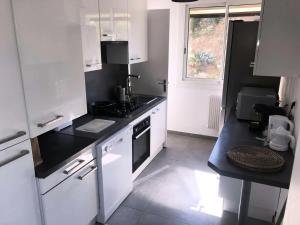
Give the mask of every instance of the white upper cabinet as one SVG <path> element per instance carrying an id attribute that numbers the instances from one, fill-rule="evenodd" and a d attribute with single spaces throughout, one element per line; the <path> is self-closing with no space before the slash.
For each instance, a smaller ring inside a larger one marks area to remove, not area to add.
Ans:
<path id="1" fill-rule="evenodd" d="M 22 74 L 30 132 L 30 136 L 35 137 L 87 113 L 86 98 L 81 35 L 81 27 L 80 12 L 81 0 L 13 0 L 13 6 L 17 38 Z"/>
<path id="2" fill-rule="evenodd" d="M 127 0 L 100 0 L 100 6 L 101 40 L 103 41 L 128 41 L 128 4 Z"/>
<path id="3" fill-rule="evenodd" d="M 83 48 L 84 66 L 84 71 L 87 72 L 102 69 L 101 59 L 100 28 L 100 17 L 99 4 L 99 0 L 81 0 L 81 12 L 82 44 Z"/>
<path id="4" fill-rule="evenodd" d="M 147 0 L 128 0 L 128 19 L 129 41 L 129 63 L 131 64 L 135 63 L 144 62 L 148 60 L 148 42 L 147 37 L 148 37 L 147 33 L 148 29 L 147 30 L 148 24 L 147 17 L 148 19 L 147 12 Z"/>
<path id="5" fill-rule="evenodd" d="M 299 61 L 300 55 L 300 16 L 299 18 L 300 0 L 263 0 L 263 8 L 260 25 L 260 29 L 258 39 L 259 40 L 256 55 L 254 70 L 254 75 L 267 76 L 300 76 L 300 65 Z"/>
<path id="6" fill-rule="evenodd" d="M 26 114 L 21 77 L 21 72 L 19 66 L 18 54 L 14 28 L 13 18 L 10 0 L 1 0 L 0 3 L 0 54 L 0 75 L 1 79 L 0 86 L 0 102 L 1 106 L 0 115 L 0 151 L 15 144 L 23 141 L 29 137 L 29 136 L 26 118 Z"/>

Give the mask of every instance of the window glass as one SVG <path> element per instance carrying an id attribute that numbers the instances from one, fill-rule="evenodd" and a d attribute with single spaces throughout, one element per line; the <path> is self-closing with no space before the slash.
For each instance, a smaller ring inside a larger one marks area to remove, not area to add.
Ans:
<path id="1" fill-rule="evenodd" d="M 224 52 L 225 16 L 226 7 L 215 7 L 213 8 L 191 8 L 189 11 L 189 27 L 188 38 L 187 55 L 186 78 L 192 78 L 219 79 L 222 72 L 223 56 Z"/>

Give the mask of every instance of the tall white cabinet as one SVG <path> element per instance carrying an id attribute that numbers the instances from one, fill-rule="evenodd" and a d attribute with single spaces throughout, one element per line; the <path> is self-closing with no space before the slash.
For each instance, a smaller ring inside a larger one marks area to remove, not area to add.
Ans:
<path id="1" fill-rule="evenodd" d="M 0 115 L 0 151 L 8 147 L 25 140 L 28 139 L 29 135 L 26 119 L 26 113 L 22 85 L 20 67 L 19 69 L 18 53 L 16 45 L 16 41 L 10 0 L 2 0 L 0 3 L 0 30 L 1 28 L 0 37 L 0 75 L 1 79 L 0 86 L 0 102 L 1 106 Z"/>
<path id="2" fill-rule="evenodd" d="M 13 0 L 13 7 L 18 46 L 20 58 L 24 90 L 31 137 L 35 137 L 41 134 L 53 129 L 82 115 L 86 114 L 86 99 L 81 36 L 81 31 L 80 8 L 81 4 L 80 0 Z"/>
<path id="3" fill-rule="evenodd" d="M 0 76 L 1 80 L 0 85 L 0 101 L 1 105 L 0 116 L 0 210 L 0 224 L 7 225 L 25 224 L 36 225 L 41 225 L 41 219 L 34 171 L 34 167 L 32 158 L 32 154 L 27 123 L 25 105 L 18 56 L 17 46 L 14 27 L 12 9 L 10 0 L 0 0 L 0 7 Z"/>
<path id="4" fill-rule="evenodd" d="M 148 61 L 148 43 L 147 34 L 148 30 L 147 26 L 148 22 L 147 17 L 148 19 L 147 10 L 147 0 L 128 0 L 128 20 L 129 42 L 129 63 L 131 64 Z"/>
<path id="5" fill-rule="evenodd" d="M 83 51 L 84 65 L 84 71 L 87 72 L 102 69 L 101 56 L 101 49 L 100 38 L 101 34 L 100 29 L 100 15 L 99 0 L 81 0 L 81 20 L 82 42 Z"/>
<path id="6" fill-rule="evenodd" d="M 259 32 L 258 39 L 259 40 L 257 48 L 254 69 L 254 75 L 267 76 L 300 76 L 300 65 L 299 61 L 300 55 L 300 28 L 300 19 L 299 15 L 300 1 L 296 0 L 264 0 Z"/>

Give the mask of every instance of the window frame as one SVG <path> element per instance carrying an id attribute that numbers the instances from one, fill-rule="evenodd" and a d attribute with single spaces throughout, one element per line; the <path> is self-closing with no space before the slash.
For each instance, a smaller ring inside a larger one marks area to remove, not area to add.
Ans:
<path id="1" fill-rule="evenodd" d="M 228 9 L 229 5 L 225 3 L 221 3 L 217 4 L 196 4 L 186 5 L 185 13 L 185 17 L 184 38 L 184 47 L 183 54 L 184 54 L 182 82 L 191 82 L 195 83 L 195 82 L 203 84 L 213 84 L 217 85 L 221 82 L 223 81 L 225 65 L 226 47 L 227 43 L 228 29 Z M 188 53 L 189 39 L 189 35 L 190 21 L 189 23 L 190 15 L 189 13 L 191 8 L 213 8 L 217 7 L 224 7 L 225 9 L 225 17 L 224 15 L 225 22 L 224 43 L 223 55 L 222 64 L 221 75 L 220 73 L 219 79 L 203 78 L 192 78 L 187 76 Z"/>
<path id="2" fill-rule="evenodd" d="M 251 5 L 255 5 L 260 4 L 262 7 L 262 2 L 250 2 L 248 1 L 244 3 L 232 2 L 225 2 L 210 4 L 203 4 L 199 3 L 191 4 L 187 4 L 185 7 L 185 19 L 184 28 L 183 61 L 183 71 L 181 79 L 181 82 L 188 84 L 188 83 L 193 84 L 217 85 L 220 85 L 224 80 L 225 69 L 226 59 L 227 48 L 228 34 L 228 28 L 230 20 L 229 21 L 230 15 L 229 8 L 233 6 Z M 187 77 L 188 52 L 189 36 L 189 30 L 190 26 L 189 20 L 190 16 L 189 13 L 191 8 L 213 8 L 215 7 L 225 7 L 225 21 L 224 44 L 223 53 L 222 66 L 221 73 L 219 79 L 203 78 L 195 78 Z"/>

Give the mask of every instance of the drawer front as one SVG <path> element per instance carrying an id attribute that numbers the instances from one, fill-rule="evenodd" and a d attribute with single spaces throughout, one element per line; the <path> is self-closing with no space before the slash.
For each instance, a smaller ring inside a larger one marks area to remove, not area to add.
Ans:
<path id="1" fill-rule="evenodd" d="M 42 196 L 42 203 L 43 211 L 44 215 L 45 225 L 86 225 L 90 223 L 97 215 L 98 211 L 98 194 L 97 175 L 97 171 L 96 160 L 94 160 L 88 164 L 57 186 Z"/>
<path id="2" fill-rule="evenodd" d="M 65 166 L 61 168 L 46 178 L 45 179 L 39 178 L 38 181 L 41 195 L 42 194 L 44 194 L 52 188 L 54 187 L 61 182 L 69 177 L 77 171 L 79 170 L 94 159 L 95 159 L 96 155 L 94 147 L 95 146 L 91 147 L 84 153 L 77 158 L 72 161 Z"/>

